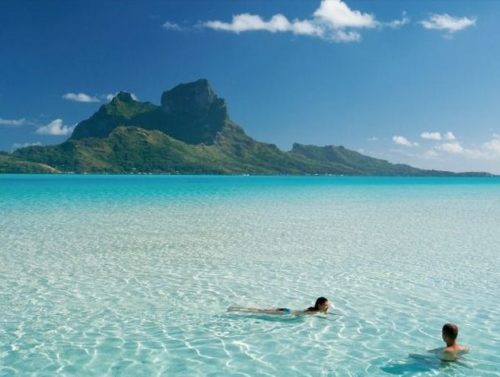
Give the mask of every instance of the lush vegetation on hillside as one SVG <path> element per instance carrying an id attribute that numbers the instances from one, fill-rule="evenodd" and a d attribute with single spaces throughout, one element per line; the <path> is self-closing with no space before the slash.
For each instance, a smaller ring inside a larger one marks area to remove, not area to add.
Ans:
<path id="1" fill-rule="evenodd" d="M 52 167 L 45 164 L 42 164 L 25 160 L 6 153 L 4 152 L 0 152 L 0 173 L 56 173 L 59 171 Z"/>
<path id="2" fill-rule="evenodd" d="M 259 142 L 246 135 L 243 129 L 230 120 L 224 100 L 217 97 L 206 80 L 199 80 L 192 83 L 180 85 L 162 95 L 161 106 L 134 100 L 130 94 L 121 92 L 109 103 L 102 106 L 94 115 L 78 124 L 71 138 L 57 146 L 32 146 L 19 149 L 12 154 L 0 154 L 0 172 L 49 172 L 106 173 L 134 173 L 139 172 L 185 174 L 332 174 L 355 175 L 454 175 L 448 172 L 428 171 L 369 157 L 342 147 L 331 146 L 321 147 L 295 144 L 290 152 L 282 151 L 272 144 Z"/>

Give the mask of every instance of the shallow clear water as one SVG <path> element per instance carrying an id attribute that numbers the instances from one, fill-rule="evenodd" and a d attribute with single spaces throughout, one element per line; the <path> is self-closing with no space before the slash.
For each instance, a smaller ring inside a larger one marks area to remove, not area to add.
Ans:
<path id="1" fill-rule="evenodd" d="M 430 178 L 95 176 L 62 176 L 0 175 L 0 376 L 45 376 L 60 375 L 103 376 L 393 376 L 500 376 L 500 255 L 500 179 Z M 321 295 L 329 297 L 338 315 L 305 317 L 253 315 L 225 312 L 230 305 L 305 308 Z M 440 327 L 451 320 L 460 326 L 459 340 L 473 349 L 460 363 L 440 363 L 425 351 L 442 345 Z"/>

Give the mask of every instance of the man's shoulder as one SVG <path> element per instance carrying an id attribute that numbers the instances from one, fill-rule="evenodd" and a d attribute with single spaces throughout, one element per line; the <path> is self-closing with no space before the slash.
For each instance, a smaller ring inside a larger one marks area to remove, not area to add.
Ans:
<path id="1" fill-rule="evenodd" d="M 460 345 L 458 351 L 458 352 L 465 353 L 469 352 L 470 350 L 471 349 L 467 346 Z"/>
<path id="2" fill-rule="evenodd" d="M 469 352 L 469 348 L 465 346 L 460 345 L 458 346 L 453 346 L 444 348 L 442 354 L 442 360 L 449 361 L 455 361 L 459 355 Z"/>

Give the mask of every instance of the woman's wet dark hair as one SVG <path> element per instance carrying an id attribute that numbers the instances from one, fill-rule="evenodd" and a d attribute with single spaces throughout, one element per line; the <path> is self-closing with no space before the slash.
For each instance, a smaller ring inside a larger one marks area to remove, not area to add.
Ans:
<path id="1" fill-rule="evenodd" d="M 317 297 L 314 307 L 310 307 L 306 310 L 311 311 L 319 311 L 321 305 L 328 301 L 328 299 L 324 297 L 319 297 L 318 299 Z"/>

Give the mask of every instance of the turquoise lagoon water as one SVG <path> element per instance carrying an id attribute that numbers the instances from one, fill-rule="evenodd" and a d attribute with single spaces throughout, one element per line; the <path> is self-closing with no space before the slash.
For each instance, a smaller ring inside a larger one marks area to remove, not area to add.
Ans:
<path id="1" fill-rule="evenodd" d="M 0 376 L 392 376 L 500 376 L 500 178 L 433 178 L 261 177 L 155 176 L 62 176 L 0 175 Z M 300 318 L 228 313 L 225 309 L 231 305 L 306 308 L 321 294 L 331 299 L 336 315 Z M 460 326 L 459 339 L 473 350 L 458 363 L 441 363 L 425 351 L 442 345 L 440 327 L 450 320 Z"/>

